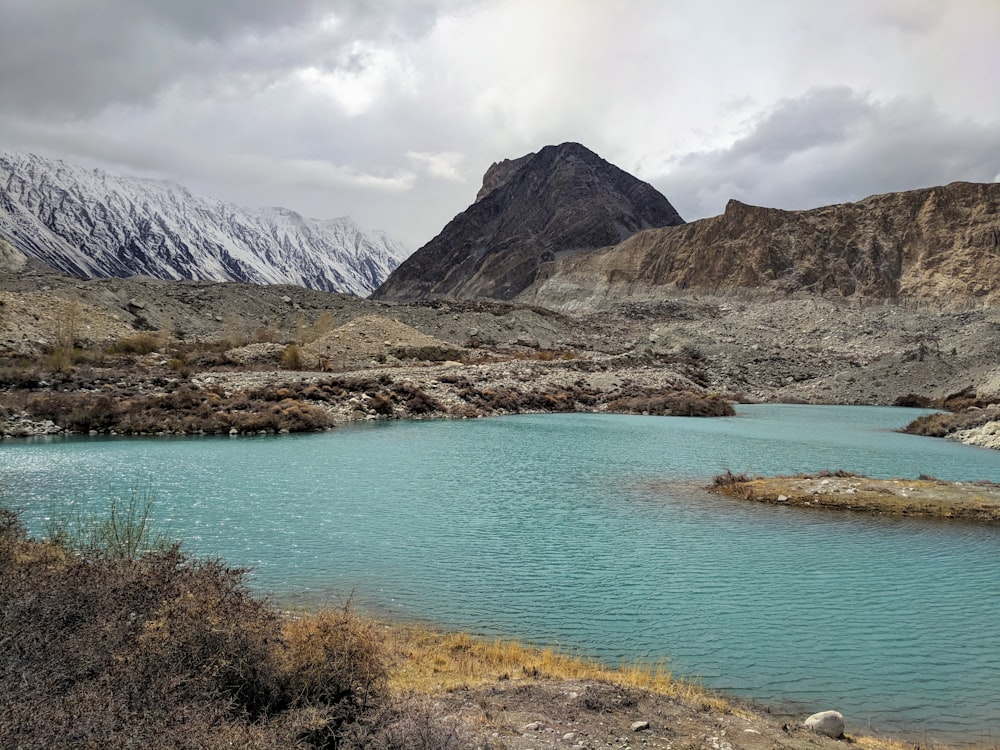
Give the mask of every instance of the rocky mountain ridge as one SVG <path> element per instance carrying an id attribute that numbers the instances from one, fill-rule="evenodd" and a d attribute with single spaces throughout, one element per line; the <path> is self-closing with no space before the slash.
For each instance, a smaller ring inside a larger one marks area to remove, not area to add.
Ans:
<path id="1" fill-rule="evenodd" d="M 578 143 L 563 143 L 517 159 L 498 162 L 489 168 L 476 201 L 446 225 L 442 232 L 404 261 L 372 296 L 378 300 L 412 300 L 430 296 L 483 297 L 503 300 L 512 299 L 534 281 L 540 265 L 562 255 L 612 245 L 644 229 L 684 223 L 667 199 L 649 185 L 615 167 Z"/>
<path id="2" fill-rule="evenodd" d="M 87 277 L 120 277 L 141 276 L 177 280 L 240 281 L 261 284 L 293 284 L 309 288 L 365 295 L 380 284 L 408 253 L 406 248 L 381 232 L 365 232 L 348 217 L 329 220 L 310 219 L 284 208 L 247 209 L 210 198 L 196 196 L 180 185 L 165 181 L 124 177 L 27 154 L 0 153 L 0 237 L 25 255 L 71 275 Z"/>
<path id="3" fill-rule="evenodd" d="M 794 293 L 886 299 L 909 298 L 994 304 L 1000 301 L 1000 184 L 954 183 L 944 186 L 873 196 L 860 201 L 801 211 L 788 211 L 747 205 L 733 200 L 719 216 L 637 234 L 612 247 L 552 260 L 540 268 L 537 281 L 517 297 L 520 301 L 564 309 L 594 309 L 628 299 L 665 299 L 678 289 L 711 291 L 762 290 L 779 295 Z"/>

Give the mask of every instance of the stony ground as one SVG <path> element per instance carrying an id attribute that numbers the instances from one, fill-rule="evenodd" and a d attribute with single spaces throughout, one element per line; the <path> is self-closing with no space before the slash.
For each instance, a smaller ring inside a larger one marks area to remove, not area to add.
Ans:
<path id="1" fill-rule="evenodd" d="M 680 292 L 669 302 L 627 304 L 603 311 L 571 316 L 541 309 L 487 302 L 442 301 L 425 304 L 389 304 L 289 287 L 126 280 L 77 280 L 36 270 L 0 279 L 0 348 L 39 353 L 70 326 L 78 339 L 97 344 L 110 342 L 132 330 L 159 330 L 184 340 L 276 338 L 287 342 L 312 326 L 322 335 L 363 316 L 377 316 L 404 324 L 420 335 L 453 347 L 546 349 L 613 354 L 635 352 L 702 357 L 713 387 L 762 400 L 800 400 L 824 403 L 888 403 L 909 392 L 937 398 L 969 387 L 1000 392 L 1000 308 L 943 309 L 900 302 L 738 296 L 718 297 Z M 356 358 L 342 350 L 331 353 L 334 360 L 347 358 L 349 367 L 391 363 L 391 352 L 408 342 L 384 339 L 376 332 Z M 429 343 L 414 337 L 413 347 Z"/>
<path id="2" fill-rule="evenodd" d="M 533 680 L 512 684 L 460 689 L 433 697 L 435 710 L 461 724 L 464 734 L 474 736 L 481 744 L 517 750 L 539 750 L 543 748 L 586 748 L 596 750 L 680 750 L 687 748 L 709 750 L 770 750 L 784 748 L 800 750 L 843 747 L 850 741 L 827 738 L 802 727 L 800 720 L 770 716 L 758 710 L 746 708 L 723 711 L 701 703 L 618 686 L 604 682 L 564 680 Z"/>

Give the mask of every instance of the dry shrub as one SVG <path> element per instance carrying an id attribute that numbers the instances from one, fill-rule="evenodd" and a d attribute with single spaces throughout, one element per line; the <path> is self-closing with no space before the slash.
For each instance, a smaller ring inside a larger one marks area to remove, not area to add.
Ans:
<path id="1" fill-rule="evenodd" d="M 418 696 L 412 695 L 395 702 L 353 724 L 345 734 L 340 747 L 344 750 L 465 750 L 471 747 L 485 748 L 481 742 L 473 742 L 463 737 L 457 722 L 443 718 L 430 701 Z"/>
<path id="2" fill-rule="evenodd" d="M 387 673 L 382 654 L 381 640 L 374 624 L 354 615 L 347 606 L 340 610 L 329 610 L 286 621 L 282 627 L 283 641 L 281 660 L 286 679 L 286 690 L 293 703 L 309 705 L 348 705 L 355 713 L 383 703 L 387 694 Z"/>
<path id="3" fill-rule="evenodd" d="M 437 345 L 424 345 L 426 346 L 402 347 L 395 347 L 389 353 L 394 357 L 401 360 L 429 361 L 434 362 L 460 360 L 464 352 L 460 349 Z"/>
<path id="4" fill-rule="evenodd" d="M 715 476 L 712 482 L 712 486 L 717 487 L 731 487 L 751 481 L 751 479 L 746 473 L 734 474 L 731 470 L 727 469 L 725 473 Z"/>
<path id="5" fill-rule="evenodd" d="M 987 399 L 982 399 L 977 396 L 974 388 L 970 387 L 959 392 L 950 394 L 941 399 L 935 405 L 953 412 L 959 412 L 973 408 L 982 408 L 986 406 L 991 402 Z"/>
<path id="6" fill-rule="evenodd" d="M 282 366 L 286 369 L 299 371 L 304 368 L 302 353 L 298 345 L 293 343 L 289 345 L 284 349 L 281 360 Z"/>
<path id="7" fill-rule="evenodd" d="M 997 410 L 974 410 L 954 414 L 936 413 L 920 416 L 903 428 L 902 432 L 918 435 L 934 437 L 944 437 L 956 431 L 975 428 L 1000 417 Z"/>
<path id="8" fill-rule="evenodd" d="M 522 407 L 522 394 L 511 388 L 499 387 L 494 389 L 490 388 L 482 389 L 477 388 L 463 389 L 459 391 L 459 396 L 467 402 L 481 409 L 488 411 L 515 412 L 520 411 Z"/>
<path id="9" fill-rule="evenodd" d="M 373 626 L 354 617 L 348 609 L 287 622 L 244 587 L 244 570 L 188 557 L 177 546 L 129 559 L 98 554 L 71 554 L 59 546 L 30 540 L 15 513 L 0 509 L 0 692 L 4 697 L 4 710 L 0 712 L 0 737 L 16 748 L 83 747 L 339 747 L 355 722 L 365 718 L 367 734 L 388 704 L 384 661 Z"/>
<path id="10" fill-rule="evenodd" d="M 734 474 L 731 470 L 727 469 L 725 473 L 714 477 L 710 489 L 745 500 L 751 498 L 753 494 L 753 490 L 751 484 L 754 480 L 745 473 Z"/>
<path id="11" fill-rule="evenodd" d="M 134 560 L 56 554 L 59 548 L 37 545 L 38 555 L 4 560 L 0 584 L 0 630 L 5 647 L 0 658 L 0 690 L 9 700 L 0 723 L 0 736 L 17 738 L 21 747 L 51 747 L 72 745 L 120 747 L 142 741 L 174 745 L 169 739 L 198 725 L 256 717 L 272 702 L 274 680 L 268 678 L 267 639 L 278 635 L 272 616 L 241 589 L 241 573 L 213 563 L 194 563 L 175 548 Z"/>
<path id="12" fill-rule="evenodd" d="M 182 384 L 165 393 L 143 396 L 113 398 L 109 395 L 84 392 L 52 393 L 35 396 L 28 400 L 25 409 L 36 420 L 48 419 L 71 432 L 114 431 L 124 434 L 140 434 L 166 432 L 219 434 L 228 432 L 234 428 L 241 432 L 277 431 L 286 430 L 290 432 L 319 431 L 329 427 L 329 416 L 322 408 L 306 403 L 298 393 L 290 388 L 281 388 L 245 394 L 224 395 L 188 384 Z"/>
<path id="13" fill-rule="evenodd" d="M 108 352 L 112 354 L 132 354 L 145 355 L 157 350 L 158 346 L 157 338 L 151 332 L 141 332 L 129 337 L 120 339 L 109 347 Z"/>
<path id="14" fill-rule="evenodd" d="M 372 397 L 369 406 L 375 413 L 390 417 L 394 412 L 394 404 L 390 393 L 380 393 Z"/>
<path id="15" fill-rule="evenodd" d="M 0 388 L 7 389 L 33 389 L 38 388 L 45 378 L 34 362 L 5 358 L 0 367 Z"/>
<path id="16" fill-rule="evenodd" d="M 811 475 L 807 474 L 796 475 L 803 478 L 852 478 L 859 477 L 862 475 L 842 469 L 833 470 L 823 469 Z"/>
<path id="17" fill-rule="evenodd" d="M 395 386 L 391 394 L 394 401 L 402 403 L 409 414 L 421 415 L 436 412 L 444 411 L 444 407 L 435 399 L 418 387 L 404 383 Z"/>
<path id="18" fill-rule="evenodd" d="M 721 416 L 731 416 L 735 413 L 731 403 L 717 394 L 702 394 L 689 391 L 669 391 L 637 397 L 618 399 L 607 404 L 609 411 L 625 413 L 667 416 L 696 416 L 700 417 Z"/>
<path id="19" fill-rule="evenodd" d="M 468 403 L 487 412 L 508 412 L 515 413 L 527 410 L 563 410 L 555 408 L 558 399 L 552 398 L 547 398 L 544 392 L 536 391 L 525 393 L 513 388 L 500 386 L 496 388 L 487 388 L 483 389 L 475 387 L 463 388 L 459 391 L 459 396 Z"/>

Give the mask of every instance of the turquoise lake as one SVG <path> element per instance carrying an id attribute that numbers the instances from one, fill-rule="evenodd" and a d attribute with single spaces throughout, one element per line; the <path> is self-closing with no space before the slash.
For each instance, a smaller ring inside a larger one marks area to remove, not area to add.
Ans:
<path id="1" fill-rule="evenodd" d="M 251 584 L 278 600 L 299 603 L 339 602 L 353 593 L 355 602 L 379 615 L 552 645 L 612 662 L 665 661 L 674 673 L 789 713 L 836 708 L 846 715 L 849 731 L 926 732 L 926 738 L 987 743 L 1000 732 L 1000 528 L 746 505 L 708 494 L 702 487 L 724 470 L 764 475 L 844 469 L 876 476 L 1000 481 L 1000 452 L 892 432 L 920 411 L 888 408 L 755 405 L 739 407 L 735 418 L 697 419 L 582 414 L 522 416 L 477 420 L 380 423 L 313 435 L 242 438 L 95 438 L 7 441 L 0 444 L 0 502 L 20 509 L 34 531 L 53 510 L 106 507 L 109 494 L 136 483 L 156 493 L 155 520 L 194 551 L 253 568 Z"/>

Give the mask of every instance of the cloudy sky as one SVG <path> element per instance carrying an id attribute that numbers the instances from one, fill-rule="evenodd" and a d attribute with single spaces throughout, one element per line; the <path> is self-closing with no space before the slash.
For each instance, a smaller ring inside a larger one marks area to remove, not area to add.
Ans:
<path id="1" fill-rule="evenodd" d="M 957 180 L 1000 180 L 1000 0 L 86 0 L 0 0 L 0 149 L 27 151 L 122 173 L 174 179 L 196 192 L 248 206 L 282 205 L 318 219 L 349 215 L 367 229 L 383 228 L 415 249 L 471 203 L 491 162 L 575 140 L 660 189 L 687 220 L 721 213 L 728 198 L 783 208 L 805 208 Z"/>

